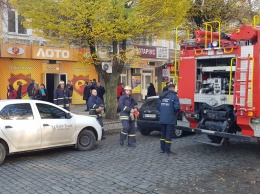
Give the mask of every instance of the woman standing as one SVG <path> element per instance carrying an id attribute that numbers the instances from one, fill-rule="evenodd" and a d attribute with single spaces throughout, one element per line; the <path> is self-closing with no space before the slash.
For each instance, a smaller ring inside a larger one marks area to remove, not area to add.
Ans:
<path id="1" fill-rule="evenodd" d="M 34 87 L 32 91 L 34 101 L 35 100 L 42 100 L 42 94 L 41 93 L 39 84 L 36 82 L 34 83 Z"/>
<path id="2" fill-rule="evenodd" d="M 150 87 L 149 85 L 147 95 L 148 97 L 152 96 L 156 96 L 156 93 L 155 88 L 153 84 L 154 83 L 150 83 Z"/>
<path id="3" fill-rule="evenodd" d="M 9 84 L 7 90 L 8 88 L 7 98 L 10 99 L 16 99 L 17 97 L 17 91 L 12 87 L 14 86 Z"/>
<path id="4" fill-rule="evenodd" d="M 45 88 L 45 86 L 46 85 L 42 84 L 40 86 L 42 96 L 42 100 L 44 101 L 48 101 L 48 92 Z"/>

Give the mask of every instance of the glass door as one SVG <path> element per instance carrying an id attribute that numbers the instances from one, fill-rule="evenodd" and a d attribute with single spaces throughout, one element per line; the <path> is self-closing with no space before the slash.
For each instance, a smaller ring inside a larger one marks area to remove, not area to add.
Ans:
<path id="1" fill-rule="evenodd" d="M 143 73 L 142 76 L 142 84 L 141 82 L 142 86 L 142 98 L 145 99 L 145 97 L 147 94 L 147 90 L 150 84 L 151 82 L 152 84 L 152 74 L 150 73 Z"/>

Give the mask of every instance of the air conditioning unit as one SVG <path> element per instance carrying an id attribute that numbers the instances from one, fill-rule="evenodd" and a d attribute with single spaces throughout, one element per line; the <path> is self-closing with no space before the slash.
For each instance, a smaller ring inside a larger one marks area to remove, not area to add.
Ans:
<path id="1" fill-rule="evenodd" d="M 106 71 L 108 73 L 112 73 L 112 62 L 102 62 L 102 69 Z"/>

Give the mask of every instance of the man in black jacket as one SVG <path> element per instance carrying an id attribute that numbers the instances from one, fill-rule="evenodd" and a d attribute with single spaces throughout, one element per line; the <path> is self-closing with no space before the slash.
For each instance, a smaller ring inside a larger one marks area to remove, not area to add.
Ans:
<path id="1" fill-rule="evenodd" d="M 97 81 L 97 86 L 96 91 L 97 89 L 97 94 L 101 99 L 104 103 L 104 97 L 103 97 L 106 91 L 105 90 L 103 86 L 100 86 L 102 85 L 98 82 Z"/>
<path id="2" fill-rule="evenodd" d="M 35 80 L 31 80 L 31 82 L 27 89 L 28 97 L 29 95 L 30 99 L 34 99 L 32 91 L 34 87 Z"/>
<path id="3" fill-rule="evenodd" d="M 90 98 L 91 94 L 91 88 L 90 90 L 91 87 L 92 86 L 87 83 L 89 82 L 85 82 L 85 86 L 83 96 L 83 100 L 87 101 L 86 102 L 87 108 L 85 111 L 88 111 L 89 109 L 88 104 L 87 106 L 88 100 Z"/>

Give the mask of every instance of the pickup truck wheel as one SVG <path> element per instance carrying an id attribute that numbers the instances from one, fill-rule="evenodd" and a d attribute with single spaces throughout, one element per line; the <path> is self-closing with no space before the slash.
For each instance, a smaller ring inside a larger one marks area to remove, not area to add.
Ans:
<path id="1" fill-rule="evenodd" d="M 0 145 L 0 165 L 3 163 L 6 156 L 6 150 L 3 144 L 1 142 Z"/>
<path id="2" fill-rule="evenodd" d="M 178 138 L 182 137 L 183 133 L 183 131 L 178 129 L 174 129 L 173 134 L 173 138 Z"/>
<path id="3" fill-rule="evenodd" d="M 82 130 L 79 134 L 77 140 L 77 149 L 81 151 L 86 151 L 90 150 L 95 146 L 96 142 L 96 138 L 93 132 L 88 130 Z"/>
<path id="4" fill-rule="evenodd" d="M 151 131 L 146 129 L 142 129 L 140 128 L 139 130 L 142 135 L 147 136 L 151 133 Z"/>

